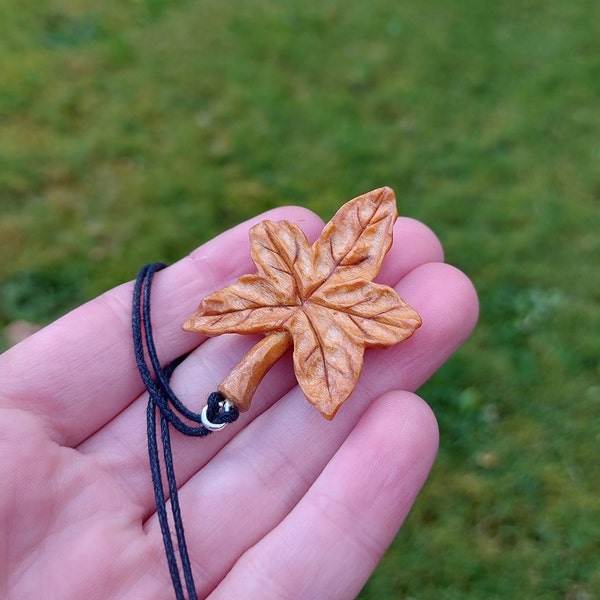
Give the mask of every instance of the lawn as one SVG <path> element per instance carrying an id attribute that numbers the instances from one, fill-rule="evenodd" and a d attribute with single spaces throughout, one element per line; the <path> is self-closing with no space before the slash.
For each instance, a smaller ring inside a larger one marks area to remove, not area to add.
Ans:
<path id="1" fill-rule="evenodd" d="M 441 423 L 441 449 L 432 475 L 402 531 L 362 593 L 360 599 L 600 599 L 600 273 L 600 4 L 595 0 L 508 1 L 374 0 L 365 3 L 325 0 L 300 2 L 180 0 L 49 0 L 43 3 L 3 0 L 0 6 L 0 320 L 3 348 L 13 341 L 16 323 L 44 324 L 79 303 L 135 275 L 140 265 L 157 260 L 172 262 L 217 233 L 268 208 L 284 204 L 303 204 L 328 219 L 342 202 L 382 184 L 396 189 L 400 213 L 426 221 L 442 239 L 448 260 L 471 276 L 481 296 L 481 320 L 472 338 L 421 391 Z"/>

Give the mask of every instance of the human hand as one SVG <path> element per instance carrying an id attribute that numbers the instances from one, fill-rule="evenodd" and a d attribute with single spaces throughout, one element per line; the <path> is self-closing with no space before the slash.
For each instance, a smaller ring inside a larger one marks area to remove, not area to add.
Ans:
<path id="1" fill-rule="evenodd" d="M 413 393 L 468 336 L 477 318 L 477 298 L 469 281 L 457 269 L 441 263 L 443 250 L 430 230 L 410 219 L 400 218 L 395 225 L 394 243 L 377 280 L 392 285 L 422 316 L 423 325 L 410 340 L 388 349 L 367 349 L 362 376 L 355 390 L 332 422 L 325 421 L 304 399 L 295 381 L 290 358 L 284 358 L 269 372 L 255 396 L 252 409 L 223 430 L 203 439 L 172 435 L 172 443 L 187 541 L 199 597 L 215 599 L 348 599 L 357 595 L 405 518 L 432 465 L 437 449 L 437 424 L 429 407 Z M 0 356 L 0 567 L 0 596 L 11 599 L 157 599 L 173 597 L 155 505 L 148 463 L 145 414 L 147 399 L 133 356 L 130 319 L 133 284 L 127 283 L 87 303 Z M 153 291 L 154 336 L 163 364 L 195 348 L 175 372 L 170 384 L 185 404 L 198 412 L 218 383 L 256 341 L 255 336 L 223 336 L 209 339 L 181 331 L 181 324 L 192 313 L 201 297 L 253 269 L 248 250 L 247 228 L 264 218 L 296 221 L 311 239 L 317 238 L 323 223 L 303 208 L 280 208 L 228 231 L 155 276 Z"/>

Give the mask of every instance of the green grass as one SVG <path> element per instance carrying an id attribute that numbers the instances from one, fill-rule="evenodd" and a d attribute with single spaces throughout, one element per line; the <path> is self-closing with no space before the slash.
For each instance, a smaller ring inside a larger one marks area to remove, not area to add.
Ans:
<path id="1" fill-rule="evenodd" d="M 134 275 L 140 265 L 157 259 L 171 262 L 227 227 L 275 205 L 301 203 L 328 218 L 341 202 L 384 183 L 396 189 L 401 213 L 425 220 L 443 239 L 448 259 L 472 276 L 483 304 L 480 324 L 468 344 L 421 390 L 439 416 L 441 451 L 431 478 L 401 533 L 361 595 L 361 599 L 600 598 L 600 518 L 598 450 L 600 442 L 600 35 L 600 4 L 595 0 L 419 2 L 309 0 L 305 2 L 244 1 L 68 0 L 33 3 L 4 0 L 0 6 L 0 327 L 21 319 L 42 324 L 78 303 Z"/>

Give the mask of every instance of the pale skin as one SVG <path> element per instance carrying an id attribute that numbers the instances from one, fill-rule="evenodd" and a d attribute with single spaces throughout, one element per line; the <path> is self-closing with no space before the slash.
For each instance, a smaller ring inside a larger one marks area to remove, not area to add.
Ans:
<path id="1" fill-rule="evenodd" d="M 429 229 L 412 219 L 400 218 L 395 225 L 394 243 L 377 280 L 390 285 L 420 313 L 424 324 L 411 339 L 388 349 L 367 349 L 360 383 L 331 423 L 327 421 L 301 396 L 288 355 L 278 362 L 260 385 L 251 408 L 237 422 L 203 440 L 172 436 L 184 523 L 199 598 L 221 599 L 351 599 L 357 595 L 406 517 L 433 464 L 438 444 L 438 429 L 432 409 L 414 393 L 467 338 L 477 319 L 477 298 L 469 279 L 443 261 L 441 244 Z M 130 322 L 132 283 L 125 284 L 82 306 L 0 356 L 0 597 L 12 599 L 161 599 L 174 597 L 156 513 L 147 457 L 145 412 L 147 397 L 137 371 L 132 350 Z M 319 235 L 323 222 L 304 208 L 281 207 L 222 234 L 156 276 L 152 306 L 155 338 L 163 362 L 195 349 L 173 375 L 172 385 L 182 400 L 199 411 L 208 396 L 258 338 L 253 336 L 226 335 L 210 339 L 180 330 L 182 324 L 205 295 L 252 271 L 247 234 L 249 227 L 263 218 L 295 221 L 312 241 Z"/>

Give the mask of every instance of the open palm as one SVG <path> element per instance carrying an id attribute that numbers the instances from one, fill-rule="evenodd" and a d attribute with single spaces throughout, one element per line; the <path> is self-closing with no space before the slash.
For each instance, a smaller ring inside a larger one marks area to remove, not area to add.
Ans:
<path id="1" fill-rule="evenodd" d="M 437 425 L 429 407 L 413 393 L 450 355 L 472 330 L 477 316 L 477 300 L 470 282 L 457 270 L 443 263 L 439 241 L 425 226 L 404 217 L 396 222 L 394 243 L 378 280 L 393 286 L 422 316 L 423 326 L 410 340 L 389 349 L 368 351 L 359 385 L 332 422 L 327 422 L 304 399 L 295 381 L 289 356 L 280 361 L 262 382 L 250 411 L 223 430 L 203 439 L 173 435 L 173 450 L 188 545 L 199 598 L 344 599 L 355 597 L 399 528 L 427 476 L 437 450 Z M 147 397 L 135 365 L 130 326 L 132 283 L 114 289 L 74 311 L 0 356 L 0 597 L 13 599 L 156 599 L 173 597 L 148 466 L 145 413 Z M 191 409 L 199 411 L 207 396 L 256 341 L 256 337 L 231 335 L 208 339 L 180 330 L 201 296 L 230 283 L 252 268 L 246 232 L 257 219 L 224 233 L 156 276 L 153 291 L 154 336 L 164 364 L 193 349 L 172 377 L 172 388 Z M 286 207 L 259 217 L 295 221 L 314 240 L 323 223 L 305 209 Z"/>

